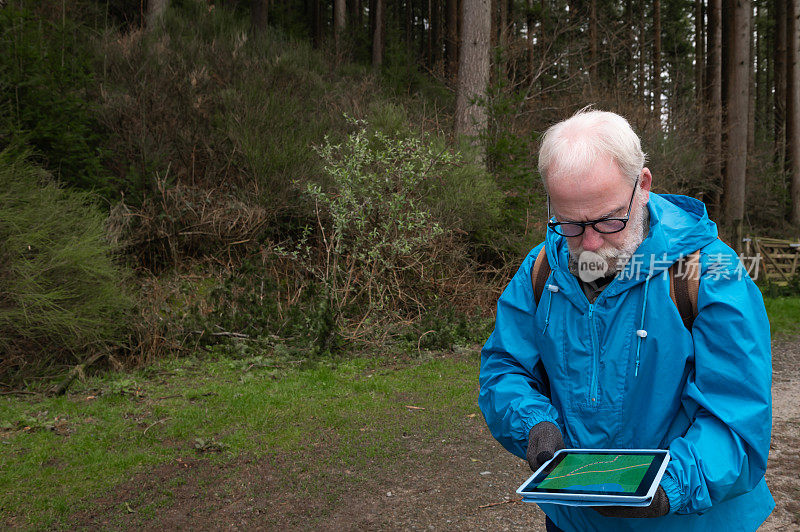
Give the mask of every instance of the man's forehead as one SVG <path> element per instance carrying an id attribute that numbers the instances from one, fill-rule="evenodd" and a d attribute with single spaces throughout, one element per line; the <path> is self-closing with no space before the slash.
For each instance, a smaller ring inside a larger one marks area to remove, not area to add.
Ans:
<path id="1" fill-rule="evenodd" d="M 621 176 L 619 172 L 598 171 L 594 176 L 560 176 L 550 181 L 548 187 L 553 211 L 561 218 L 568 218 L 573 220 L 592 219 L 612 214 L 623 207 L 627 208 L 631 191 L 631 185 L 629 181 Z"/>
<path id="2" fill-rule="evenodd" d="M 600 177 L 591 179 L 578 179 L 570 177 L 565 178 L 555 179 L 549 183 L 549 193 L 553 199 L 580 200 L 587 197 L 591 198 L 601 194 L 604 195 L 624 195 L 630 192 L 631 184 L 628 179 Z"/>

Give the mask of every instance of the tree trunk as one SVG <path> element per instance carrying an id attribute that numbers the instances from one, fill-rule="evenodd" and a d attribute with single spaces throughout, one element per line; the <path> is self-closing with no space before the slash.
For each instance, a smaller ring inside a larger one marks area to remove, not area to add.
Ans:
<path id="1" fill-rule="evenodd" d="M 773 116 L 771 95 L 772 91 L 772 54 L 771 49 L 772 41 L 768 36 L 775 31 L 772 25 L 773 17 L 772 5 L 768 2 L 760 8 L 761 15 L 759 18 L 756 33 L 758 38 L 757 51 L 757 75 L 756 80 L 758 101 L 757 106 L 757 115 L 761 121 L 763 133 L 769 134 L 772 130 L 772 120 Z"/>
<path id="2" fill-rule="evenodd" d="M 427 58 L 426 47 L 428 38 L 425 20 L 427 19 L 425 4 L 426 0 L 419 0 L 418 4 L 419 22 L 416 26 L 417 30 L 417 41 L 419 44 L 419 58 L 423 59 Z"/>
<path id="3" fill-rule="evenodd" d="M 441 57 L 442 47 L 441 7 L 440 2 L 436 0 L 432 0 L 431 23 L 431 45 L 432 49 L 431 58 L 431 66 L 436 67 L 440 61 Z"/>
<path id="4" fill-rule="evenodd" d="M 334 0 L 334 33 L 335 49 L 337 56 L 342 50 L 343 41 L 346 19 L 346 0 Z"/>
<path id="5" fill-rule="evenodd" d="M 625 24 L 624 27 L 624 36 L 623 40 L 624 46 L 625 76 L 624 74 L 625 84 L 629 87 L 633 87 L 634 71 L 634 50 L 635 42 L 634 38 L 635 26 L 633 15 L 633 0 L 625 0 L 624 17 Z M 632 95 L 626 88 L 625 92 L 626 98 Z"/>
<path id="6" fill-rule="evenodd" d="M 679 98 L 679 94 L 683 73 L 675 60 L 668 60 L 666 67 L 668 77 L 671 81 L 666 91 L 666 109 L 661 109 L 667 113 L 666 122 L 666 132 L 672 134 L 676 131 L 678 114 Z"/>
<path id="7" fill-rule="evenodd" d="M 507 32 L 508 26 L 508 4 L 507 0 L 498 0 L 497 31 L 497 45 L 499 49 L 499 53 L 493 56 L 497 63 L 495 70 L 503 79 L 507 79 L 507 70 L 506 66 L 509 55 L 508 47 L 509 43 Z"/>
<path id="8" fill-rule="evenodd" d="M 261 33 L 267 28 L 268 18 L 269 0 L 251 0 L 251 24 L 255 33 Z"/>
<path id="9" fill-rule="evenodd" d="M 753 172 L 754 170 L 750 160 L 749 155 L 754 153 L 755 145 L 755 124 L 756 102 L 756 78 L 757 68 L 753 68 L 757 60 L 757 52 L 756 48 L 757 36 L 755 30 L 755 23 L 758 12 L 757 0 L 754 1 L 750 11 L 750 21 L 749 30 L 750 40 L 748 66 L 749 70 L 748 75 L 748 105 L 747 144 L 747 151 L 748 157 L 746 163 L 745 198 L 747 197 L 747 192 L 751 189 L 755 179 Z"/>
<path id="10" fill-rule="evenodd" d="M 460 52 L 463 41 L 463 20 L 464 0 L 458 0 L 457 4 L 456 23 L 457 29 L 456 33 L 457 55 L 456 59 L 457 63 L 455 68 L 455 72 L 454 81 L 458 78 L 458 64 L 460 61 Z"/>
<path id="11" fill-rule="evenodd" d="M 508 20 L 508 2 L 505 0 L 499 0 L 498 23 L 498 45 L 504 48 L 507 46 L 508 42 L 507 38 Z"/>
<path id="12" fill-rule="evenodd" d="M 521 25 L 517 25 L 517 12 L 515 9 L 515 0 L 508 0 L 507 17 L 507 29 L 509 38 L 513 38 L 519 36 Z"/>
<path id="13" fill-rule="evenodd" d="M 413 0 L 406 0 L 404 14 L 405 12 L 405 23 L 404 27 L 405 33 L 405 41 L 407 50 L 410 54 L 412 50 L 413 44 Z"/>
<path id="14" fill-rule="evenodd" d="M 660 0 L 654 0 L 653 5 L 653 33 L 654 37 L 653 54 L 653 74 L 652 78 L 653 84 L 653 108 L 657 119 L 660 124 L 661 118 L 661 27 Z"/>
<path id="15" fill-rule="evenodd" d="M 170 0 L 148 0 L 147 4 L 146 25 L 147 30 L 156 28 L 162 21 Z"/>
<path id="16" fill-rule="evenodd" d="M 748 121 L 747 144 L 747 153 L 752 154 L 754 150 L 755 140 L 755 105 L 756 99 L 755 90 L 756 70 L 753 65 L 756 63 L 755 34 L 755 17 L 757 13 L 757 6 L 753 6 L 750 12 L 751 16 L 749 33 L 750 37 L 749 58 L 748 103 Z M 751 169 L 748 168 L 747 174 L 748 184 L 751 177 Z"/>
<path id="17" fill-rule="evenodd" d="M 774 136 L 776 160 L 779 169 L 783 170 L 785 164 L 786 144 L 786 112 L 787 78 L 787 11 L 786 0 L 775 0 L 775 8 L 774 61 Z"/>
<path id="18" fill-rule="evenodd" d="M 760 22 L 764 15 L 765 8 L 759 7 L 757 1 L 754 7 L 754 13 L 753 26 L 754 54 L 753 58 L 754 64 L 754 85 L 752 97 L 755 99 L 755 112 L 762 121 L 766 122 L 766 116 L 763 97 L 765 65 L 764 42 L 764 30 L 763 26 Z"/>
<path id="19" fill-rule="evenodd" d="M 477 101 L 485 98 L 489 75 L 489 53 L 491 22 L 491 0 L 463 0 L 462 23 L 462 36 L 460 49 L 455 121 L 455 132 L 457 136 L 470 136 L 474 145 L 478 146 L 479 156 L 484 160 L 484 153 L 480 147 L 480 137 L 487 127 L 487 116 L 484 103 Z"/>
<path id="20" fill-rule="evenodd" d="M 589 72 L 592 85 L 594 90 L 597 90 L 596 84 L 598 79 L 597 73 L 598 71 L 598 37 L 597 4 L 597 0 L 590 0 L 589 19 L 590 58 Z"/>
<path id="21" fill-rule="evenodd" d="M 313 47 L 319 49 L 322 45 L 323 38 L 322 9 L 321 0 L 312 0 L 311 12 L 312 26 L 312 43 Z"/>
<path id="22" fill-rule="evenodd" d="M 539 67 L 544 75 L 540 77 L 540 86 L 543 93 L 548 85 L 547 81 L 549 74 L 554 70 L 551 65 L 545 65 L 545 58 L 547 55 L 547 42 L 550 38 L 551 32 L 550 17 L 547 9 L 549 0 L 539 0 L 541 17 L 540 22 L 540 29 L 538 33 L 537 44 L 539 59 Z M 532 66 L 533 64 L 534 50 L 531 53 Z"/>
<path id="23" fill-rule="evenodd" d="M 446 59 L 447 77 L 452 80 L 456 79 L 458 68 L 458 20 L 459 12 L 458 8 L 459 4 L 458 0 L 447 0 L 445 17 L 446 35 L 445 41 Z"/>
<path id="24" fill-rule="evenodd" d="M 346 0 L 346 18 L 350 21 L 349 28 L 351 36 L 355 36 L 359 29 L 357 22 L 358 20 L 359 0 Z"/>
<path id="25" fill-rule="evenodd" d="M 791 205 L 790 222 L 796 225 L 800 225 L 800 23 L 797 19 L 800 15 L 800 0 L 787 0 L 787 44 L 788 52 L 787 56 L 789 69 L 787 73 L 787 134 L 786 139 L 788 156 L 790 160 L 791 182 L 790 192 L 791 196 Z"/>
<path id="26" fill-rule="evenodd" d="M 533 0 L 526 0 L 526 14 L 527 42 L 528 49 L 527 58 L 527 68 L 531 80 L 534 80 L 535 66 L 534 30 L 535 26 L 535 22 L 532 10 L 533 6 Z M 539 40 L 543 36 L 541 30 L 539 33 Z M 543 23 L 541 27 L 543 29 Z"/>
<path id="27" fill-rule="evenodd" d="M 705 173 L 711 181 L 711 185 L 708 189 L 709 193 L 704 196 L 704 201 L 713 205 L 714 211 L 719 209 L 719 199 L 717 194 L 713 192 L 720 185 L 721 179 L 722 144 L 722 101 L 721 86 L 722 70 L 721 66 L 722 40 L 722 5 L 722 0 L 709 0 L 707 12 L 708 19 L 707 30 L 707 62 L 705 94 L 705 125 L 704 129 L 706 134 Z"/>
<path id="28" fill-rule="evenodd" d="M 784 137 L 784 166 L 781 167 L 782 171 L 791 172 L 791 147 L 792 139 L 797 136 L 796 124 L 793 119 L 795 99 L 792 94 L 800 89 L 797 84 L 798 80 L 794 76 L 794 64 L 797 60 L 796 53 L 793 47 L 793 32 L 796 31 L 793 25 L 793 7 L 795 2 L 790 0 L 786 0 L 785 6 L 786 12 L 786 70 L 785 75 L 786 88 L 784 108 L 785 108 Z"/>
<path id="29" fill-rule="evenodd" d="M 498 0 L 490 0 L 490 49 L 494 49 L 497 45 L 498 25 Z"/>
<path id="30" fill-rule="evenodd" d="M 703 103 L 704 84 L 703 71 L 705 64 L 704 43 L 703 20 L 703 0 L 695 0 L 695 101 L 699 104 Z M 702 117 L 702 108 L 700 114 Z"/>
<path id="31" fill-rule="evenodd" d="M 368 23 L 369 25 L 368 34 L 371 40 L 371 45 L 375 35 L 376 27 L 376 0 L 367 0 L 368 4 Z"/>
<path id="32" fill-rule="evenodd" d="M 731 31 L 732 41 L 722 44 L 729 49 L 727 71 L 727 107 L 725 112 L 727 137 L 725 174 L 724 183 L 723 210 L 724 222 L 731 232 L 733 248 L 739 252 L 741 248 L 742 227 L 744 212 L 747 146 L 748 106 L 749 85 L 750 31 L 751 5 L 749 0 L 727 0 L 727 7 L 730 11 L 732 26 Z"/>
<path id="33" fill-rule="evenodd" d="M 375 0 L 375 11 L 374 16 L 375 20 L 372 43 L 372 64 L 373 68 L 378 69 L 381 67 L 383 59 L 384 37 L 384 0 Z"/>
<path id="34" fill-rule="evenodd" d="M 646 104 L 645 75 L 645 57 L 646 53 L 645 40 L 647 35 L 646 24 L 645 5 L 644 0 L 639 0 L 639 40 L 638 46 L 639 54 L 638 85 L 640 102 L 647 105 L 648 110 L 650 104 Z"/>
<path id="35" fill-rule="evenodd" d="M 427 22 L 427 30 L 426 30 L 424 21 L 423 23 L 424 49 L 424 55 L 425 63 L 430 69 L 433 63 L 432 56 L 433 51 L 432 44 L 432 37 L 433 27 L 431 22 L 432 18 L 433 5 L 432 4 L 433 0 L 425 0 L 426 4 L 424 17 Z"/>

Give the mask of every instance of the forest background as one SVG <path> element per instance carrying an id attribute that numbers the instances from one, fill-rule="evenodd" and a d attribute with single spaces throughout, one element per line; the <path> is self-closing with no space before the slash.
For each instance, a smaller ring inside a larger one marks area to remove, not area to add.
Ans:
<path id="1" fill-rule="evenodd" d="M 545 196 L 536 168 L 536 145 L 545 128 L 588 104 L 625 115 L 642 138 L 656 190 L 702 198 L 734 248 L 746 233 L 795 238 L 800 218 L 800 84 L 798 1 L 435 0 L 257 0 L 44 1 L 8 0 L 0 7 L 0 156 L 2 240 L 0 335 L 2 386 L 12 388 L 67 375 L 58 392 L 90 365 L 120 368 L 198 350 L 233 355 L 268 352 L 291 360 L 375 349 L 412 353 L 483 341 L 491 330 L 494 301 L 526 252 L 544 237 Z"/>
<path id="2" fill-rule="evenodd" d="M 643 141 L 656 192 L 687 194 L 704 200 L 726 241 L 738 249 L 747 234 L 798 240 L 800 140 L 800 0 L 391 0 L 0 0 L 0 486 L 0 521 L 5 528 L 199 529 L 521 529 L 544 526 L 541 511 L 512 499 L 528 468 L 492 439 L 476 405 L 479 348 L 491 332 L 496 299 L 525 256 L 545 236 L 547 209 L 535 158 L 541 133 L 588 104 L 625 115 Z M 766 477 L 778 506 L 763 530 L 796 529 L 800 521 L 799 457 L 800 278 L 778 286 L 759 278 L 773 334 L 773 435 Z"/>

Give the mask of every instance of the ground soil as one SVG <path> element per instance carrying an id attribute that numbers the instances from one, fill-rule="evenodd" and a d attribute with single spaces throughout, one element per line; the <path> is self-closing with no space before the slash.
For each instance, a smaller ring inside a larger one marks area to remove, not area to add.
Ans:
<path id="1" fill-rule="evenodd" d="M 354 472 L 331 465 L 329 448 L 303 457 L 271 455 L 266 458 L 209 459 L 188 449 L 185 457 L 136 475 L 101 497 L 86 501 L 90 509 L 76 513 L 65 525 L 78 528 L 167 530 L 176 529 L 284 530 L 289 529 L 357 530 L 394 529 L 417 530 L 544 530 L 544 516 L 535 505 L 518 502 L 513 491 L 529 473 L 528 465 L 504 451 L 491 437 L 479 415 L 456 421 L 453 431 L 432 447 L 430 441 L 410 434 L 403 441 L 405 456 L 391 465 L 369 462 L 362 472 Z M 774 341 L 773 436 L 766 478 L 778 505 L 761 530 L 767 531 L 800 530 L 800 338 Z"/>

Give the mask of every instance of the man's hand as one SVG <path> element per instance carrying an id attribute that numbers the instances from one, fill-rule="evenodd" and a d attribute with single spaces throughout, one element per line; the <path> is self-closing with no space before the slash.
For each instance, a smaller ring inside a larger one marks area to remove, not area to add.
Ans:
<path id="1" fill-rule="evenodd" d="M 526 456 L 527 460 L 532 471 L 536 471 L 545 462 L 551 459 L 556 451 L 564 448 L 563 439 L 559 428 L 551 422 L 540 422 L 533 427 L 529 433 L 528 444 Z"/>
<path id="2" fill-rule="evenodd" d="M 668 498 L 663 488 L 659 486 L 653 500 L 649 506 L 643 507 L 610 506 L 600 507 L 593 507 L 593 509 L 602 515 L 607 517 L 622 518 L 649 518 L 660 517 L 669 513 L 670 507 Z"/>

